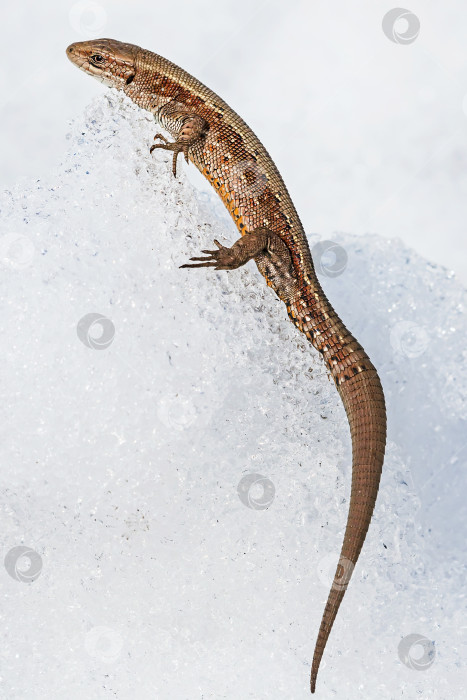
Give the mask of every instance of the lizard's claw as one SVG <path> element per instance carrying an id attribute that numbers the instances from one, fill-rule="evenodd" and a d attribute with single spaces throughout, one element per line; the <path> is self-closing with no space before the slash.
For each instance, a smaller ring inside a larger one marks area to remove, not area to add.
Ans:
<path id="1" fill-rule="evenodd" d="M 159 133 L 154 136 L 154 141 L 158 140 L 159 139 L 163 141 L 165 145 L 166 143 L 167 145 L 168 141 L 165 136 Z M 159 147 L 163 147 L 163 144 L 155 144 L 150 147 L 150 153 L 152 153 L 155 148 Z"/>
<path id="2" fill-rule="evenodd" d="M 201 251 L 208 257 L 193 257 L 189 259 L 198 264 L 186 264 L 179 266 L 182 268 L 213 267 L 217 270 L 225 270 L 234 269 L 239 266 L 238 262 L 232 253 L 230 248 L 225 247 L 216 240 L 213 241 L 218 248 L 218 250 L 205 250 Z"/>
<path id="3" fill-rule="evenodd" d="M 172 166 L 172 171 L 174 176 L 176 176 L 176 166 L 177 160 L 179 153 L 183 151 L 186 161 L 189 162 L 188 157 L 188 147 L 183 145 L 178 142 L 170 142 L 161 134 L 157 134 L 153 140 L 160 139 L 164 142 L 162 143 L 153 144 L 150 148 L 150 155 L 155 149 L 160 148 L 165 150 L 174 151 Z"/>

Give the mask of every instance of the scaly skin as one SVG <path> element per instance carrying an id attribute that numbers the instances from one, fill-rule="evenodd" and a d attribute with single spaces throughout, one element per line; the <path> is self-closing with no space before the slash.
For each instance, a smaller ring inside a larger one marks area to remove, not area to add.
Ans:
<path id="1" fill-rule="evenodd" d="M 217 95 L 185 71 L 158 55 L 135 46 L 108 39 L 71 44 L 66 54 L 78 67 L 107 85 L 124 91 L 136 104 L 154 114 L 157 122 L 174 138 L 172 143 L 158 133 L 151 149 L 162 148 L 173 152 L 173 171 L 176 175 L 177 156 L 181 153 L 198 168 L 217 190 L 242 236 L 230 249 L 216 242 L 217 250 L 203 251 L 204 255 L 181 267 L 212 267 L 216 269 L 234 269 L 253 259 L 269 285 L 286 304 L 289 317 L 322 355 L 332 375 L 346 411 L 351 431 L 353 457 L 351 494 L 348 517 L 341 554 L 320 627 L 311 669 L 311 693 L 315 691 L 317 672 L 333 623 L 364 542 L 376 500 L 383 462 L 386 437 L 386 415 L 384 397 L 378 374 L 361 346 L 345 327 L 324 294 L 315 273 L 307 240 L 299 218 L 278 170 L 265 149 L 246 123 Z"/>

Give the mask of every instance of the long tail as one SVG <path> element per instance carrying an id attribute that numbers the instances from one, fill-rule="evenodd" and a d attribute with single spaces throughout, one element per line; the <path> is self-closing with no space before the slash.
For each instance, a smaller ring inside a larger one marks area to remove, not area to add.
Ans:
<path id="1" fill-rule="evenodd" d="M 310 688 L 314 694 L 318 670 L 328 638 L 354 568 L 363 545 L 376 501 L 384 457 L 386 437 L 386 414 L 383 390 L 376 370 L 361 346 L 345 327 L 333 309 L 316 280 L 316 285 L 305 288 L 294 302 L 288 305 L 288 313 L 295 324 L 304 333 L 323 356 L 332 374 L 346 411 L 351 431 L 353 460 L 351 496 L 344 540 L 338 565 L 325 608 L 315 648 L 312 666 Z"/>

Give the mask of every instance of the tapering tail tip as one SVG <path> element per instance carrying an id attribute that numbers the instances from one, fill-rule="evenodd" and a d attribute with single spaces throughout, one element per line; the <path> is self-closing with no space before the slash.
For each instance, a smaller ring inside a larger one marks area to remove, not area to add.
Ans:
<path id="1" fill-rule="evenodd" d="M 315 693 L 316 683 L 319 668 L 322 656 L 322 653 L 317 656 L 315 652 L 311 670 L 310 686 L 310 690 L 313 695 Z"/>
<path id="2" fill-rule="evenodd" d="M 339 391 L 350 422 L 352 441 L 352 483 L 349 509 L 343 544 L 338 564 L 321 622 L 313 658 L 310 683 L 310 691 L 314 693 L 319 666 L 332 628 L 367 534 L 378 492 L 383 462 L 386 436 L 386 417 L 384 397 L 377 371 L 373 369 L 357 375 L 343 384 Z"/>

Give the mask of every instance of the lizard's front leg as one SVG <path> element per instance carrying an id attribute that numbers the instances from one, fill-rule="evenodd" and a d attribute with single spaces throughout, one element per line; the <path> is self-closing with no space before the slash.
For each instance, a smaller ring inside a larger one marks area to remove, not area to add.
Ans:
<path id="1" fill-rule="evenodd" d="M 283 240 L 274 232 L 266 228 L 259 228 L 250 233 L 246 233 L 229 248 L 214 240 L 218 250 L 205 250 L 201 251 L 208 257 L 194 257 L 190 259 L 194 264 L 186 263 L 181 268 L 213 267 L 217 270 L 233 270 L 245 264 L 250 260 L 254 259 L 260 271 L 281 299 L 286 300 L 291 298 L 299 291 L 299 287 L 290 252 Z"/>
<path id="2" fill-rule="evenodd" d="M 175 177 L 176 175 L 176 164 L 179 153 L 183 152 L 186 162 L 188 162 L 190 148 L 197 143 L 205 138 L 209 126 L 205 119 L 197 115 L 179 113 L 177 114 L 170 114 L 170 120 L 181 123 L 178 133 L 174 142 L 168 142 L 166 138 L 161 134 L 157 134 L 153 140 L 161 139 L 164 143 L 153 144 L 150 149 L 151 154 L 155 148 L 161 148 L 165 150 L 170 150 L 174 152 L 172 169 Z"/>

